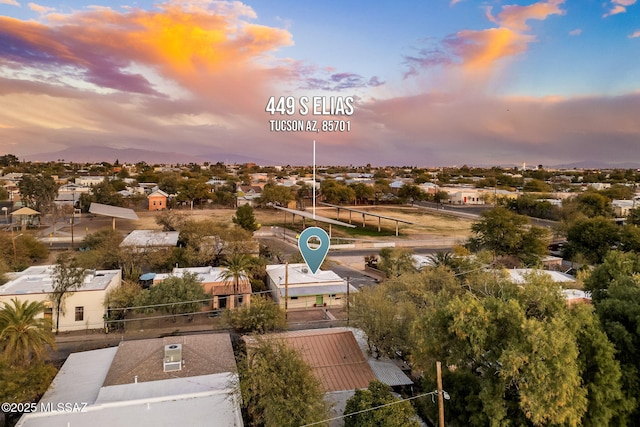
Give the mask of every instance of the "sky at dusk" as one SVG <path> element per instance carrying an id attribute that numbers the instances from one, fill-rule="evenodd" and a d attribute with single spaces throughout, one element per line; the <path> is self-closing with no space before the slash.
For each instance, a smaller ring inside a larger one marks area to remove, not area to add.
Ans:
<path id="1" fill-rule="evenodd" d="M 62 156 L 88 156 L 102 149 L 135 149 L 167 154 L 167 164 L 182 155 L 203 161 L 226 161 L 240 156 L 263 165 L 306 165 L 312 162 L 312 140 L 316 140 L 317 164 L 425 166 L 478 165 L 557 165 L 577 163 L 640 164 L 640 4 L 635 0 L 451 1 L 316 1 L 282 0 L 234 2 L 204 0 L 155 2 L 141 1 L 48 1 L 0 0 L 0 152 L 34 160 L 55 160 Z M 270 130 L 270 120 L 317 120 L 349 120 L 350 132 L 278 132 Z M 353 99 L 353 114 L 299 114 L 302 98 L 329 100 Z M 266 109 L 270 97 L 294 100 L 295 114 L 270 114 Z"/>

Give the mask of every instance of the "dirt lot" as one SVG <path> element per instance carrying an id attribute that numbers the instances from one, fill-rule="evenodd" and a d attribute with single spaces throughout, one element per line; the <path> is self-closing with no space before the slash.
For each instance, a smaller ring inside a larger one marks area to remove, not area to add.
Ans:
<path id="1" fill-rule="evenodd" d="M 463 238 L 469 236 L 470 226 L 472 221 L 428 212 L 411 207 L 397 207 L 380 206 L 376 207 L 356 207 L 358 209 L 384 216 L 412 222 L 411 224 L 400 223 L 400 237 L 421 238 L 437 236 Z M 367 216 L 366 221 L 367 226 L 366 230 L 362 231 L 362 215 L 358 213 L 351 213 L 352 224 L 359 226 L 354 230 L 334 226 L 332 230 L 333 235 L 337 237 L 355 237 L 365 239 L 369 238 L 377 240 L 388 238 L 395 238 L 395 222 L 384 218 L 380 222 L 382 232 L 378 233 L 378 218 Z M 176 211 L 185 216 L 197 220 L 211 219 L 217 222 L 231 225 L 235 210 L 231 209 L 210 209 L 206 210 L 186 210 Z M 117 220 L 117 229 L 126 232 L 136 229 L 160 229 L 154 220 L 159 213 L 155 212 L 137 212 L 140 219 L 136 221 Z M 285 212 L 272 209 L 255 209 L 256 221 L 263 227 L 276 226 L 284 226 Z M 341 210 L 339 219 L 334 208 L 317 207 L 316 211 L 317 215 L 349 223 L 349 213 Z M 111 222 L 108 218 L 96 218 L 89 220 L 85 220 L 82 225 L 88 224 L 89 232 L 104 227 L 110 227 Z M 292 215 L 287 213 L 286 218 L 288 228 L 302 229 L 302 220 L 298 215 L 295 219 L 295 226 L 291 225 Z M 308 226 L 312 221 L 306 220 Z"/>

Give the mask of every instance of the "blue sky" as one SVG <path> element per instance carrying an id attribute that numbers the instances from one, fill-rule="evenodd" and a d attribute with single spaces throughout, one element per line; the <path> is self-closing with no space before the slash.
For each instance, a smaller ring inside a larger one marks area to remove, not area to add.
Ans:
<path id="1" fill-rule="evenodd" d="M 439 166 L 459 164 L 568 164 L 576 162 L 640 163 L 640 18 L 640 7 L 635 0 L 459 1 L 402 1 L 392 2 L 338 1 L 158 2 L 39 1 L 0 0 L 0 106 L 0 151 L 33 158 L 56 158 L 56 153 L 89 150 L 96 146 L 184 154 L 210 161 L 238 154 L 266 164 L 308 164 L 310 140 L 318 140 L 319 161 L 328 164 L 361 164 Z M 264 111 L 270 96 L 355 97 L 355 114 L 348 116 L 304 118 L 350 120 L 351 132 L 271 132 L 270 119 L 296 119 L 300 116 L 273 117 Z"/>

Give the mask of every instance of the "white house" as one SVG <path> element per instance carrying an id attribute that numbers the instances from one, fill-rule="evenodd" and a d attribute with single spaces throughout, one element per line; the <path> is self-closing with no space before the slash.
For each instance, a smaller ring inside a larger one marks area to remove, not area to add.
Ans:
<path id="1" fill-rule="evenodd" d="M 88 186 L 88 187 L 99 184 L 105 181 L 107 177 L 103 176 L 82 176 L 80 177 L 76 177 L 74 181 L 76 185 L 84 186 Z"/>
<path id="2" fill-rule="evenodd" d="M 316 307 L 343 307 L 348 292 L 358 292 L 351 284 L 348 291 L 346 281 L 332 271 L 319 270 L 315 273 L 310 272 L 306 264 L 299 264 L 288 264 L 268 265 L 266 269 L 267 273 L 267 284 L 275 301 L 279 303 L 281 307 L 285 307 L 285 295 L 288 295 L 287 309 L 306 309 Z"/>
<path id="3" fill-rule="evenodd" d="M 67 297 L 64 302 L 64 312 L 60 314 L 59 325 L 59 331 L 70 331 L 92 329 L 100 329 L 104 327 L 104 318 L 107 309 L 104 304 L 107 293 L 121 284 L 122 279 L 121 270 L 87 270 L 83 285 Z M 53 279 L 54 265 L 30 267 L 21 272 L 7 274 L 11 280 L 0 287 L 0 302 L 9 302 L 16 297 L 20 301 L 32 301 L 43 302 L 47 308 L 43 317 L 55 320 L 55 315 L 50 298 L 53 291 Z"/>

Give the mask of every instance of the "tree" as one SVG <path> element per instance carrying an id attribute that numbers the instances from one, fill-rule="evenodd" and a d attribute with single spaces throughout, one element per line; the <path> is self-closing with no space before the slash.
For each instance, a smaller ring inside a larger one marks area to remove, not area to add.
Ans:
<path id="1" fill-rule="evenodd" d="M 585 218 L 577 221 L 567 230 L 567 244 L 564 250 L 564 256 L 572 258 L 580 253 L 588 263 L 600 263 L 608 252 L 619 242 L 620 230 L 616 224 L 609 219 L 602 217 L 596 217 L 594 218 Z"/>
<path id="2" fill-rule="evenodd" d="M 0 346 L 4 360 L 11 366 L 26 366 L 33 362 L 40 362 L 46 354 L 47 346 L 56 347 L 50 321 L 39 317 L 44 311 L 46 306 L 41 302 L 18 301 L 15 297 L 10 303 L 3 303 L 4 307 L 0 311 Z"/>
<path id="3" fill-rule="evenodd" d="M 526 182 L 523 187 L 523 192 L 537 192 L 542 193 L 546 192 L 550 192 L 554 189 L 550 185 L 541 180 L 537 179 L 533 179 Z"/>
<path id="4" fill-rule="evenodd" d="M 398 190 L 398 196 L 402 202 L 410 202 L 412 206 L 414 202 L 422 200 L 425 198 L 425 193 L 416 185 L 409 184 L 405 184 Z"/>
<path id="5" fill-rule="evenodd" d="M 619 362 L 616 358 L 616 350 L 613 343 L 609 340 L 597 316 L 594 315 L 594 309 L 591 305 L 579 304 L 570 311 L 571 317 L 570 321 L 576 337 L 579 349 L 578 363 L 581 371 L 583 385 L 587 390 L 588 406 L 581 425 L 585 427 L 595 427 L 609 425 L 625 425 L 622 421 L 628 417 L 634 406 L 634 400 L 626 396 L 622 389 L 622 377 L 623 373 Z"/>
<path id="6" fill-rule="evenodd" d="M 52 302 L 55 315 L 55 321 L 54 326 L 56 334 L 59 332 L 59 324 L 60 314 L 64 314 L 65 310 L 64 300 L 83 285 L 85 276 L 85 270 L 79 267 L 76 259 L 66 252 L 59 255 L 53 269 L 52 280 L 52 291 L 49 297 Z"/>
<path id="7" fill-rule="evenodd" d="M 604 258 L 602 264 L 598 265 L 584 281 L 585 289 L 591 292 L 595 309 L 604 330 L 616 349 L 616 359 L 620 363 L 622 388 L 628 407 L 628 411 L 620 410 L 615 417 L 617 421 L 610 425 L 626 425 L 625 421 L 631 425 L 640 418 L 640 405 L 638 401 L 640 394 L 640 257 L 634 253 L 624 253 L 617 251 L 611 251 Z"/>
<path id="8" fill-rule="evenodd" d="M 354 190 L 342 182 L 331 179 L 328 179 L 321 182 L 321 193 L 327 203 L 338 204 L 350 204 L 354 202 L 356 198 L 356 194 Z"/>
<path id="9" fill-rule="evenodd" d="M 252 297 L 250 306 L 245 305 L 233 310 L 229 309 L 225 311 L 225 317 L 228 324 L 238 333 L 244 333 L 253 332 L 262 334 L 273 331 L 277 331 L 286 329 L 286 318 L 284 310 L 276 303 L 266 296 L 257 295 Z"/>
<path id="10" fill-rule="evenodd" d="M 519 197 L 507 201 L 505 206 L 509 209 L 514 211 L 519 214 L 539 218 L 554 220 L 558 220 L 559 216 L 559 208 L 552 205 L 548 200 L 538 200 L 535 196 L 528 194 L 524 194 Z"/>
<path id="11" fill-rule="evenodd" d="M 199 312 L 208 299 L 208 295 L 206 294 L 196 273 L 185 272 L 182 276 L 171 276 L 147 290 L 143 291 L 143 300 L 145 305 L 158 305 L 159 311 L 172 315 L 174 323 L 178 314 L 187 314 L 192 315 Z"/>
<path id="12" fill-rule="evenodd" d="M 252 232 L 258 230 L 258 225 L 254 214 L 254 210 L 252 206 L 248 204 L 237 207 L 236 214 L 232 219 L 233 223 L 248 231 Z"/>
<path id="13" fill-rule="evenodd" d="M 104 304 L 107 309 L 107 319 L 109 329 L 119 329 L 123 324 L 122 322 L 132 310 L 131 307 L 135 307 L 137 303 L 142 300 L 142 287 L 137 283 L 130 281 L 124 281 L 121 285 L 110 291 L 105 298 Z"/>
<path id="14" fill-rule="evenodd" d="M 410 353 L 409 340 L 410 325 L 413 320 L 413 307 L 406 301 L 399 301 L 395 294 L 390 294 L 388 289 L 384 286 L 377 286 L 364 288 L 359 292 L 351 296 L 349 316 L 352 324 L 365 332 L 370 353 L 378 357 L 383 355 L 395 357 L 397 351 L 404 353 Z M 406 281 L 406 275 L 401 278 Z"/>
<path id="15" fill-rule="evenodd" d="M 2 233 L 0 236 L 0 258 L 6 261 L 7 267 L 13 271 L 20 271 L 35 263 L 46 259 L 49 253 L 46 245 L 37 239 L 32 234 L 24 233 L 19 236 L 14 236 L 13 239 L 9 233 Z"/>
<path id="16" fill-rule="evenodd" d="M 156 224 L 162 226 L 163 231 L 176 231 L 180 229 L 184 224 L 186 220 L 185 215 L 172 210 L 165 210 L 155 217 Z"/>
<path id="17" fill-rule="evenodd" d="M 233 282 L 234 290 L 234 307 L 238 307 L 240 280 L 249 280 L 249 275 L 253 262 L 249 256 L 243 254 L 239 254 L 231 257 L 224 263 L 225 269 L 222 273 L 223 280 L 227 281 L 231 280 Z"/>
<path id="18" fill-rule="evenodd" d="M 12 154 L 8 154 L 0 156 L 0 167 L 3 167 L 18 166 L 20 162 L 18 157 Z"/>
<path id="19" fill-rule="evenodd" d="M 371 200 L 375 198 L 375 193 L 373 187 L 361 182 L 357 182 L 349 185 L 354 191 L 355 195 L 355 200 L 356 204 L 366 204 Z"/>
<path id="20" fill-rule="evenodd" d="M 263 188 L 259 201 L 260 205 L 263 206 L 273 205 L 280 206 L 287 206 L 290 201 L 295 200 L 295 198 L 291 190 L 288 188 L 280 185 L 276 185 L 274 182 L 270 181 Z"/>
<path id="21" fill-rule="evenodd" d="M 245 354 L 239 360 L 238 366 L 243 409 L 251 426 L 279 427 L 298 426 L 326 419 L 328 411 L 323 399 L 323 392 L 319 381 L 313 374 L 311 369 L 296 351 L 277 339 L 266 339 L 256 338 L 255 344 L 249 344 Z"/>
<path id="22" fill-rule="evenodd" d="M 509 256 L 514 257 L 526 264 L 534 264 L 546 251 L 547 230 L 537 227 L 528 227 L 529 221 L 527 217 L 513 213 L 502 207 L 498 207 L 491 210 L 483 212 L 479 221 L 472 224 L 471 229 L 474 235 L 469 241 L 468 246 L 473 250 L 486 249 L 492 251 L 496 258 Z"/>
<path id="23" fill-rule="evenodd" d="M 384 248 L 380 250 L 380 259 L 378 263 L 378 268 L 387 274 L 388 277 L 397 277 L 408 272 L 414 272 L 416 271 L 413 258 L 413 252 L 405 248 Z"/>
<path id="24" fill-rule="evenodd" d="M 210 191 L 208 185 L 204 181 L 195 179 L 184 179 L 178 183 L 178 193 L 177 200 L 180 202 L 189 202 L 192 210 L 195 202 L 210 198 Z"/>
<path id="25" fill-rule="evenodd" d="M 438 251 L 433 254 L 429 255 L 428 257 L 434 267 L 438 267 L 442 266 L 447 267 L 452 269 L 455 268 L 456 264 L 453 254 L 451 252 L 443 251 Z"/>
<path id="26" fill-rule="evenodd" d="M 0 360 L 0 402 L 15 403 L 37 402 L 49 387 L 58 370 L 53 365 L 43 362 L 33 362 L 25 366 L 11 366 Z M 23 414 L 14 412 L 12 413 L 0 412 L 0 425 L 13 425 L 17 424 L 17 418 Z"/>
<path id="27" fill-rule="evenodd" d="M 57 185 L 51 176 L 25 174 L 18 184 L 21 197 L 27 206 L 31 207 L 41 213 L 45 213 L 54 201 L 57 194 Z"/>
<path id="28" fill-rule="evenodd" d="M 438 359 L 448 367 L 456 367 L 454 372 L 444 371 L 448 391 L 455 390 L 455 403 L 447 406 L 447 418 L 452 426 L 519 425 L 595 425 L 625 411 L 629 406 L 629 393 L 622 393 L 621 370 L 614 357 L 613 347 L 603 334 L 593 313 L 586 308 L 569 309 L 559 288 L 544 274 L 527 276 L 524 284 L 512 284 L 500 275 L 472 267 L 466 275 L 458 275 L 446 267 L 423 269 L 421 273 L 406 274 L 354 295 L 351 313 L 352 323 L 364 330 L 375 349 L 392 356 L 398 353 L 409 357 L 416 369 L 423 370 L 428 384 L 435 382 L 431 367 Z"/>
<path id="29" fill-rule="evenodd" d="M 420 426 L 414 409 L 408 401 L 402 401 L 392 395 L 390 387 L 379 381 L 375 380 L 370 382 L 368 388 L 364 390 L 356 390 L 354 395 L 347 400 L 344 412 L 344 427 L 366 427 L 373 426 L 396 427 L 416 427 Z M 379 408 L 377 408 L 382 405 L 390 405 Z M 353 415 L 348 415 L 352 413 L 357 413 Z"/>
<path id="30" fill-rule="evenodd" d="M 600 216 L 603 217 L 610 217 L 612 214 L 612 210 L 610 200 L 605 196 L 599 193 L 592 191 L 588 191 L 579 195 L 575 199 L 579 211 L 588 218 L 592 218 Z"/>

